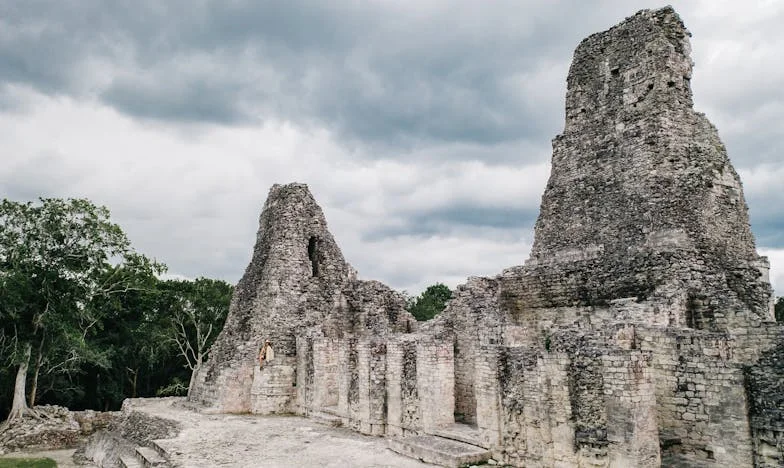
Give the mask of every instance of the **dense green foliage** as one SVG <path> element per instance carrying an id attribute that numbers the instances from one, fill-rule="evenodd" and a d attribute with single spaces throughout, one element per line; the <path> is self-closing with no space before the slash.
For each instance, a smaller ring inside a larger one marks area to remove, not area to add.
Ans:
<path id="1" fill-rule="evenodd" d="M 444 284 L 438 283 L 428 287 L 425 291 L 415 298 L 408 299 L 408 311 L 419 321 L 430 320 L 443 311 L 452 295 L 452 291 Z"/>
<path id="2" fill-rule="evenodd" d="M 0 204 L 0 419 L 4 419 L 11 409 L 17 370 L 26 368 L 26 385 L 25 398 L 30 403 L 63 405 L 75 409 L 117 409 L 125 397 L 183 394 L 187 389 L 193 364 L 186 350 L 198 350 L 201 359 L 221 328 L 227 312 L 232 288 L 225 282 L 201 278 L 194 281 L 161 281 L 158 276 L 166 267 L 135 252 L 120 227 L 110 222 L 108 210 L 85 200 L 42 199 L 39 203 L 18 203 L 5 200 Z"/>
<path id="3" fill-rule="evenodd" d="M 56 462 L 49 458 L 0 458 L 0 468 L 56 468 L 57 466 Z"/>
<path id="4" fill-rule="evenodd" d="M 775 304 L 775 317 L 776 321 L 780 323 L 784 323 L 784 297 L 779 297 L 776 303 Z"/>

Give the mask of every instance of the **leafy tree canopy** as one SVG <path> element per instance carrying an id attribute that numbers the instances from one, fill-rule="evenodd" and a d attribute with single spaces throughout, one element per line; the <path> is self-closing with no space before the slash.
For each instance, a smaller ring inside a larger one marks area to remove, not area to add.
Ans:
<path id="1" fill-rule="evenodd" d="M 193 377 L 206 358 L 207 352 L 223 326 L 228 313 L 233 287 L 224 281 L 202 278 L 191 281 L 181 281 L 171 280 L 161 283 L 159 288 L 162 293 L 158 304 L 160 316 L 166 318 L 166 325 L 161 329 L 162 339 L 171 345 L 175 345 L 180 358 L 191 372 Z"/>
<path id="2" fill-rule="evenodd" d="M 110 221 L 109 210 L 84 199 L 41 199 L 37 202 L 20 203 L 5 199 L 0 204 L 0 340 L 3 345 L 2 354 L 10 364 L 18 365 L 11 418 L 18 417 L 27 412 L 25 401 L 25 384 L 29 362 L 34 359 L 34 379 L 45 364 L 58 372 L 69 372 L 87 361 L 105 367 L 109 364 L 108 356 L 101 350 L 90 346 L 90 340 L 102 323 L 104 308 L 94 305 L 143 287 L 146 280 L 163 271 L 165 267 L 135 252 L 122 229 Z"/>
<path id="3" fill-rule="evenodd" d="M 775 304 L 775 317 L 776 321 L 780 323 L 784 323 L 784 297 L 779 297 L 776 303 Z"/>
<path id="4" fill-rule="evenodd" d="M 407 310 L 419 321 L 430 320 L 443 311 L 447 303 L 452 296 L 452 291 L 445 285 L 441 283 L 437 283 L 428 287 L 424 292 L 417 297 L 409 299 Z"/>
<path id="5" fill-rule="evenodd" d="M 36 202 L 22 203 L 4 200 L 0 204 L 0 418 L 37 414 L 29 409 L 37 402 L 63 405 L 75 409 L 117 410 L 126 397 L 184 394 L 188 389 L 188 381 L 204 360 L 227 315 L 233 287 L 224 281 L 202 278 L 192 281 L 162 280 L 157 277 L 166 267 L 134 251 L 122 228 L 111 222 L 109 211 L 84 199 L 42 199 Z"/>

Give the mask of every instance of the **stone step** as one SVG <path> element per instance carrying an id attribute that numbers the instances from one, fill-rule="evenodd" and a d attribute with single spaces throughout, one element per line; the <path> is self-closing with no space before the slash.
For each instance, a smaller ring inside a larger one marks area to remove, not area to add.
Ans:
<path id="1" fill-rule="evenodd" d="M 429 463 L 451 468 L 458 468 L 462 466 L 487 462 L 491 457 L 491 453 L 486 449 L 470 444 L 432 435 L 417 435 L 400 438 L 392 438 L 388 440 L 388 447 L 395 452 Z"/>
<path id="2" fill-rule="evenodd" d="M 148 447 L 137 447 L 135 452 L 136 458 L 144 468 L 159 468 L 166 467 L 169 465 L 166 459 L 159 454 L 155 449 Z"/>
<path id="3" fill-rule="evenodd" d="M 142 465 L 135 457 L 127 455 L 123 455 L 119 457 L 119 464 L 120 468 L 142 468 Z"/>
<path id="4" fill-rule="evenodd" d="M 323 407 L 321 408 L 321 412 L 331 415 L 340 417 L 341 414 L 338 406 L 331 406 L 327 407 Z"/>
<path id="5" fill-rule="evenodd" d="M 340 427 L 343 425 L 343 421 L 341 417 L 331 414 L 324 412 L 319 411 L 309 412 L 308 417 L 318 423 L 326 425 L 332 427 Z"/>
<path id="6" fill-rule="evenodd" d="M 454 424 L 442 427 L 432 431 L 433 435 L 444 438 L 457 441 L 484 448 L 488 448 L 482 443 L 479 430 L 475 427 L 464 424 Z"/>
<path id="7" fill-rule="evenodd" d="M 165 439 L 159 439 L 157 440 L 151 440 L 150 445 L 159 455 L 165 459 L 168 459 L 169 455 L 169 452 L 165 445 L 169 442 Z"/>

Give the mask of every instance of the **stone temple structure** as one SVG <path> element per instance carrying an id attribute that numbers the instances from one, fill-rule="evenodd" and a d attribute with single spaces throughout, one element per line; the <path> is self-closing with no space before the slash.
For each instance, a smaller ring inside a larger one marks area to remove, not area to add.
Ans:
<path id="1" fill-rule="evenodd" d="M 689 31 L 670 7 L 642 11 L 609 30 L 589 37 L 577 47 L 568 77 L 565 129 L 553 142 L 552 171 L 542 201 L 532 253 L 527 262 L 491 278 L 471 278 L 457 289 L 446 310 L 434 320 L 418 324 L 406 311 L 402 296 L 379 282 L 358 280 L 327 229 L 325 217 L 304 184 L 274 185 L 264 207 L 253 258 L 236 289 L 227 323 L 195 380 L 189 399 L 216 412 L 297 413 L 386 438 L 393 450 L 447 466 L 489 459 L 524 467 L 784 466 L 784 329 L 774 323 L 767 260 L 756 253 L 741 184 L 713 125 L 692 107 Z M 259 351 L 268 339 L 275 357 L 259 363 Z"/>

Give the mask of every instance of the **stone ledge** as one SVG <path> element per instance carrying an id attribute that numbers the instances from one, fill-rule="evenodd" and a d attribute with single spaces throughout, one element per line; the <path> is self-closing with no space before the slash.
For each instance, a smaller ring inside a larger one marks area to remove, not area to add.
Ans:
<path id="1" fill-rule="evenodd" d="M 465 443 L 430 435 L 417 435 L 398 439 L 392 438 L 388 440 L 388 446 L 390 450 L 425 462 L 442 466 L 456 468 L 467 465 L 485 462 L 491 458 L 491 453 L 486 449 Z"/>

